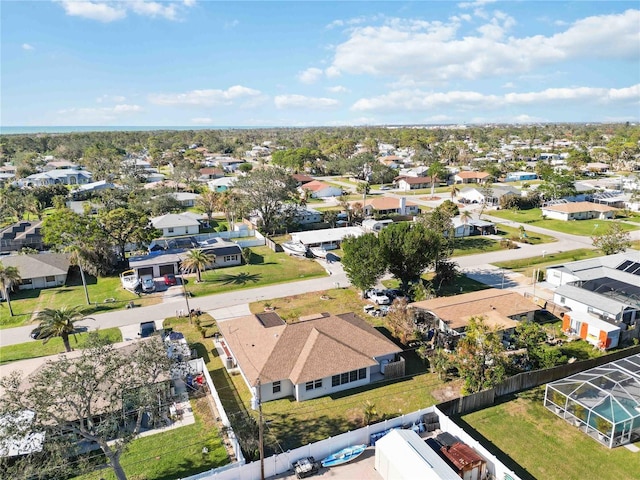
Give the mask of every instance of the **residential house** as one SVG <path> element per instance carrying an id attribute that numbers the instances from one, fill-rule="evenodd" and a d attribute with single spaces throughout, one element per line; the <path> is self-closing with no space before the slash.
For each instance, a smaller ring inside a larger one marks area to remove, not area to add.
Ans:
<path id="1" fill-rule="evenodd" d="M 90 183 L 92 174 L 87 171 L 68 168 L 57 169 L 30 175 L 19 181 L 20 186 L 43 186 L 59 184 L 68 185 L 81 185 Z"/>
<path id="2" fill-rule="evenodd" d="M 186 207 L 191 207 L 195 206 L 200 195 L 195 193 L 187 192 L 173 192 L 168 194 L 176 200 L 181 206 Z"/>
<path id="3" fill-rule="evenodd" d="M 213 180 L 224 176 L 224 170 L 217 168 L 206 167 L 199 170 L 200 175 L 199 180 L 204 181 Z"/>
<path id="4" fill-rule="evenodd" d="M 59 169 L 78 169 L 79 167 L 78 165 L 70 161 L 66 160 L 55 160 L 47 163 L 42 169 L 44 171 L 49 171 Z"/>
<path id="5" fill-rule="evenodd" d="M 519 171 L 517 172 L 511 172 L 507 173 L 504 181 L 509 182 L 524 181 L 535 180 L 538 178 L 537 174 L 532 172 Z"/>
<path id="6" fill-rule="evenodd" d="M 602 162 L 590 162 L 585 165 L 582 170 L 585 172 L 598 173 L 602 174 L 608 172 L 610 168 L 610 165 Z"/>
<path id="7" fill-rule="evenodd" d="M 559 203 L 543 206 L 541 209 L 542 215 L 550 219 L 555 219 L 567 221 L 574 220 L 599 219 L 610 219 L 614 217 L 615 213 L 618 209 L 604 205 L 584 201 L 586 202 L 579 202 Z"/>
<path id="8" fill-rule="evenodd" d="M 161 231 L 163 237 L 168 237 L 184 235 L 199 234 L 200 222 L 188 216 L 180 214 L 167 214 L 162 216 L 152 218 L 151 221 L 153 227 Z"/>
<path id="9" fill-rule="evenodd" d="M 312 198 L 321 198 L 336 197 L 342 195 L 342 188 L 334 186 L 327 183 L 316 180 L 306 183 L 300 187 L 300 190 L 307 190 Z"/>
<path id="10" fill-rule="evenodd" d="M 230 172 L 231 173 L 236 172 L 241 164 L 246 163 L 245 160 L 243 160 L 231 157 L 221 156 L 217 156 L 219 157 L 214 157 L 213 162 L 216 165 L 221 168 L 226 172 Z"/>
<path id="11" fill-rule="evenodd" d="M 621 329 L 621 342 L 640 336 L 640 260 L 635 250 L 611 255 L 547 267 L 546 279 L 549 284 L 557 287 L 554 292 L 554 302 L 568 309 L 570 315 L 578 321 L 585 323 L 584 316 L 577 318 L 577 314 L 587 314 L 594 318 L 603 320 Z M 584 327 L 571 326 L 579 334 Z"/>
<path id="12" fill-rule="evenodd" d="M 464 219 L 459 215 L 452 218 L 452 221 L 454 229 L 454 237 L 458 238 L 476 235 L 482 235 L 495 234 L 496 232 L 495 224 L 492 222 L 479 219 Z"/>
<path id="13" fill-rule="evenodd" d="M 405 176 L 403 177 L 397 177 L 394 179 L 394 183 L 397 189 L 401 191 L 406 191 L 431 188 L 432 182 L 432 178 L 427 176 L 423 177 L 419 177 Z M 435 185 L 438 186 L 439 182 Z"/>
<path id="14" fill-rule="evenodd" d="M 362 223 L 362 227 L 366 232 L 370 232 L 379 233 L 383 229 L 388 226 L 394 223 L 391 219 L 378 220 L 372 219 L 365 219 Z"/>
<path id="15" fill-rule="evenodd" d="M 352 206 L 356 204 L 363 205 L 363 209 L 365 216 L 369 216 L 378 215 L 382 216 L 389 215 L 415 215 L 419 214 L 421 210 L 419 205 L 407 200 L 406 197 L 391 197 L 379 196 L 377 197 L 368 197 L 364 203 L 357 201 L 349 202 Z"/>
<path id="16" fill-rule="evenodd" d="M 480 188 L 474 187 L 468 187 L 462 188 L 458 194 L 459 200 L 463 203 L 476 203 L 481 204 L 485 203 L 491 206 L 499 205 L 502 197 L 510 195 L 520 196 L 521 192 L 516 187 L 497 185 L 493 185 L 486 191 Z"/>
<path id="17" fill-rule="evenodd" d="M 68 255 L 59 253 L 41 253 L 39 254 L 15 255 L 3 256 L 1 260 L 2 264 L 6 267 L 16 267 L 21 277 L 21 283 L 17 285 L 20 290 L 29 290 L 63 286 L 66 282 L 70 264 Z"/>
<path id="18" fill-rule="evenodd" d="M 314 247 L 323 247 L 327 249 L 334 249 L 339 247 L 343 239 L 349 236 L 358 237 L 365 233 L 361 227 L 338 227 L 333 228 L 291 233 L 292 241 L 301 243 L 309 248 Z"/>
<path id="19" fill-rule="evenodd" d="M 319 314 L 287 325 L 274 311 L 233 319 L 219 324 L 229 363 L 236 365 L 250 389 L 255 392 L 262 402 L 293 396 L 297 402 L 365 385 L 376 379 L 383 380 L 382 365 L 391 366 L 402 350 L 366 322 L 351 312 L 339 315 Z"/>
<path id="20" fill-rule="evenodd" d="M 310 176 L 305 174 L 295 173 L 296 174 L 292 174 L 292 178 L 296 181 L 297 186 L 300 187 L 310 182 L 314 181 L 314 178 Z"/>
<path id="21" fill-rule="evenodd" d="M 83 199 L 88 197 L 92 194 L 100 191 L 113 189 L 122 187 L 116 185 L 116 184 L 103 180 L 93 182 L 82 185 L 78 185 L 71 193 L 73 199 L 78 200 Z"/>
<path id="22" fill-rule="evenodd" d="M 534 313 L 541 308 L 518 293 L 511 291 L 491 288 L 474 292 L 447 297 L 443 297 L 411 303 L 410 307 L 416 311 L 416 315 L 436 324 L 441 332 L 459 336 L 467 329 L 470 317 L 481 316 L 490 327 L 497 327 L 504 331 L 513 330 L 521 320 L 533 321 Z"/>
<path id="23" fill-rule="evenodd" d="M 605 350 L 618 347 L 621 333 L 621 328 L 613 323 L 603 320 L 588 313 L 571 311 L 564 314 L 562 318 L 562 330 L 569 335 L 576 335 L 600 349 Z"/>
<path id="24" fill-rule="evenodd" d="M 491 180 L 491 176 L 489 173 L 485 172 L 469 171 L 460 171 L 454 175 L 454 182 L 457 184 L 480 183 L 484 183 Z"/>

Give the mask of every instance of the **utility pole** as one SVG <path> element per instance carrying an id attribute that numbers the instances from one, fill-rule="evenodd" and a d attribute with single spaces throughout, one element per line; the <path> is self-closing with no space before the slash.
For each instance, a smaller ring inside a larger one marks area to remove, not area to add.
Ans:
<path id="1" fill-rule="evenodd" d="M 259 444 L 260 464 L 261 480 L 265 480 L 264 467 L 264 458 L 263 427 L 263 419 L 261 401 L 261 383 L 258 377 L 257 384 L 257 400 L 259 415 Z"/>
<path id="2" fill-rule="evenodd" d="M 187 308 L 186 312 L 189 317 L 189 324 L 191 324 L 192 320 L 191 312 L 188 299 L 188 295 L 189 295 L 186 289 L 186 286 L 184 276 L 184 271 L 181 271 L 181 275 L 180 275 L 183 288 L 183 292 L 186 304 L 186 308 Z"/>

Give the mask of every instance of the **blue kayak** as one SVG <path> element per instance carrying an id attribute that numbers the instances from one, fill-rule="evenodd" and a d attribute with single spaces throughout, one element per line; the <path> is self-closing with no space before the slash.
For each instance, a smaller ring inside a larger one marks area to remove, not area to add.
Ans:
<path id="1" fill-rule="evenodd" d="M 325 458 L 321 462 L 322 467 L 330 467 L 340 465 L 348 462 L 356 458 L 362 454 L 367 447 L 364 443 L 361 445 L 357 445 L 345 448 L 332 454 Z"/>

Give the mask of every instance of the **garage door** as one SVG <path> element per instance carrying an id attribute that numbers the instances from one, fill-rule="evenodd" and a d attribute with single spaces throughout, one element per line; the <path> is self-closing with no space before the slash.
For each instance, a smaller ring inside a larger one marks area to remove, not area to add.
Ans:
<path id="1" fill-rule="evenodd" d="M 142 268 L 138 269 L 138 276 L 142 277 L 143 276 L 145 275 L 149 275 L 153 276 L 153 267 L 144 267 L 146 268 Z"/>
<path id="2" fill-rule="evenodd" d="M 175 268 L 174 264 L 170 264 L 166 265 L 160 265 L 159 268 L 159 272 L 161 276 L 165 275 L 166 274 L 175 274 Z"/>

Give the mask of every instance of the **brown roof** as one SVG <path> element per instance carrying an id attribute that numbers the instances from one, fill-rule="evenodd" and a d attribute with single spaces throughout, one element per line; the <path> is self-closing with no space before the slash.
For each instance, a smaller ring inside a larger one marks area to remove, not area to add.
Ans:
<path id="1" fill-rule="evenodd" d="M 460 442 L 457 442 L 450 446 L 443 446 L 440 450 L 445 457 L 452 462 L 455 467 L 460 471 L 465 471 L 478 465 L 484 463 L 483 458 L 472 449 L 472 448 L 465 444 Z"/>
<path id="2" fill-rule="evenodd" d="M 411 184 L 429 184 L 432 182 L 431 177 L 428 176 L 424 177 L 402 176 L 398 177 L 394 180 L 397 181 L 404 180 L 406 183 Z"/>
<path id="3" fill-rule="evenodd" d="M 365 202 L 364 206 L 370 206 L 376 210 L 389 210 L 396 209 L 400 208 L 400 199 L 396 197 L 375 197 L 373 198 L 367 198 Z M 406 201 L 406 206 L 417 206 L 417 204 L 410 201 Z M 362 201 L 355 201 L 349 203 L 353 204 L 358 203 L 362 205 Z"/>
<path id="4" fill-rule="evenodd" d="M 303 174 L 293 174 L 292 177 L 296 182 L 302 183 L 306 183 L 310 182 L 314 180 L 313 178 L 307 175 Z"/>
<path id="5" fill-rule="evenodd" d="M 583 202 L 572 202 L 568 203 L 551 205 L 542 207 L 543 210 L 548 210 L 565 213 L 576 213 L 589 211 L 606 212 L 613 211 L 617 211 L 618 209 L 604 205 L 585 201 Z"/>
<path id="6" fill-rule="evenodd" d="M 490 174 L 486 172 L 466 171 L 462 171 L 458 173 L 457 172 L 456 176 L 463 179 L 482 179 L 486 178 L 490 176 Z"/>
<path id="7" fill-rule="evenodd" d="M 302 188 L 316 192 L 332 186 L 328 184 L 317 180 L 313 180 L 307 183 L 305 183 L 302 187 Z"/>
<path id="8" fill-rule="evenodd" d="M 493 327 L 511 328 L 518 324 L 511 318 L 526 314 L 529 312 L 539 310 L 539 306 L 515 292 L 496 289 L 492 288 L 464 294 L 447 297 L 443 297 L 412 303 L 411 307 L 429 311 L 448 324 L 449 328 L 456 329 L 465 327 L 472 316 L 484 316 L 486 325 Z"/>
<path id="9" fill-rule="evenodd" d="M 259 377 L 263 383 L 270 383 L 277 380 L 288 379 L 297 384 L 375 365 L 375 357 L 402 351 L 396 345 L 363 320 L 352 313 L 324 316 L 291 324 L 264 328 L 254 315 L 219 323 L 223 335 L 249 382 L 254 385 Z"/>

